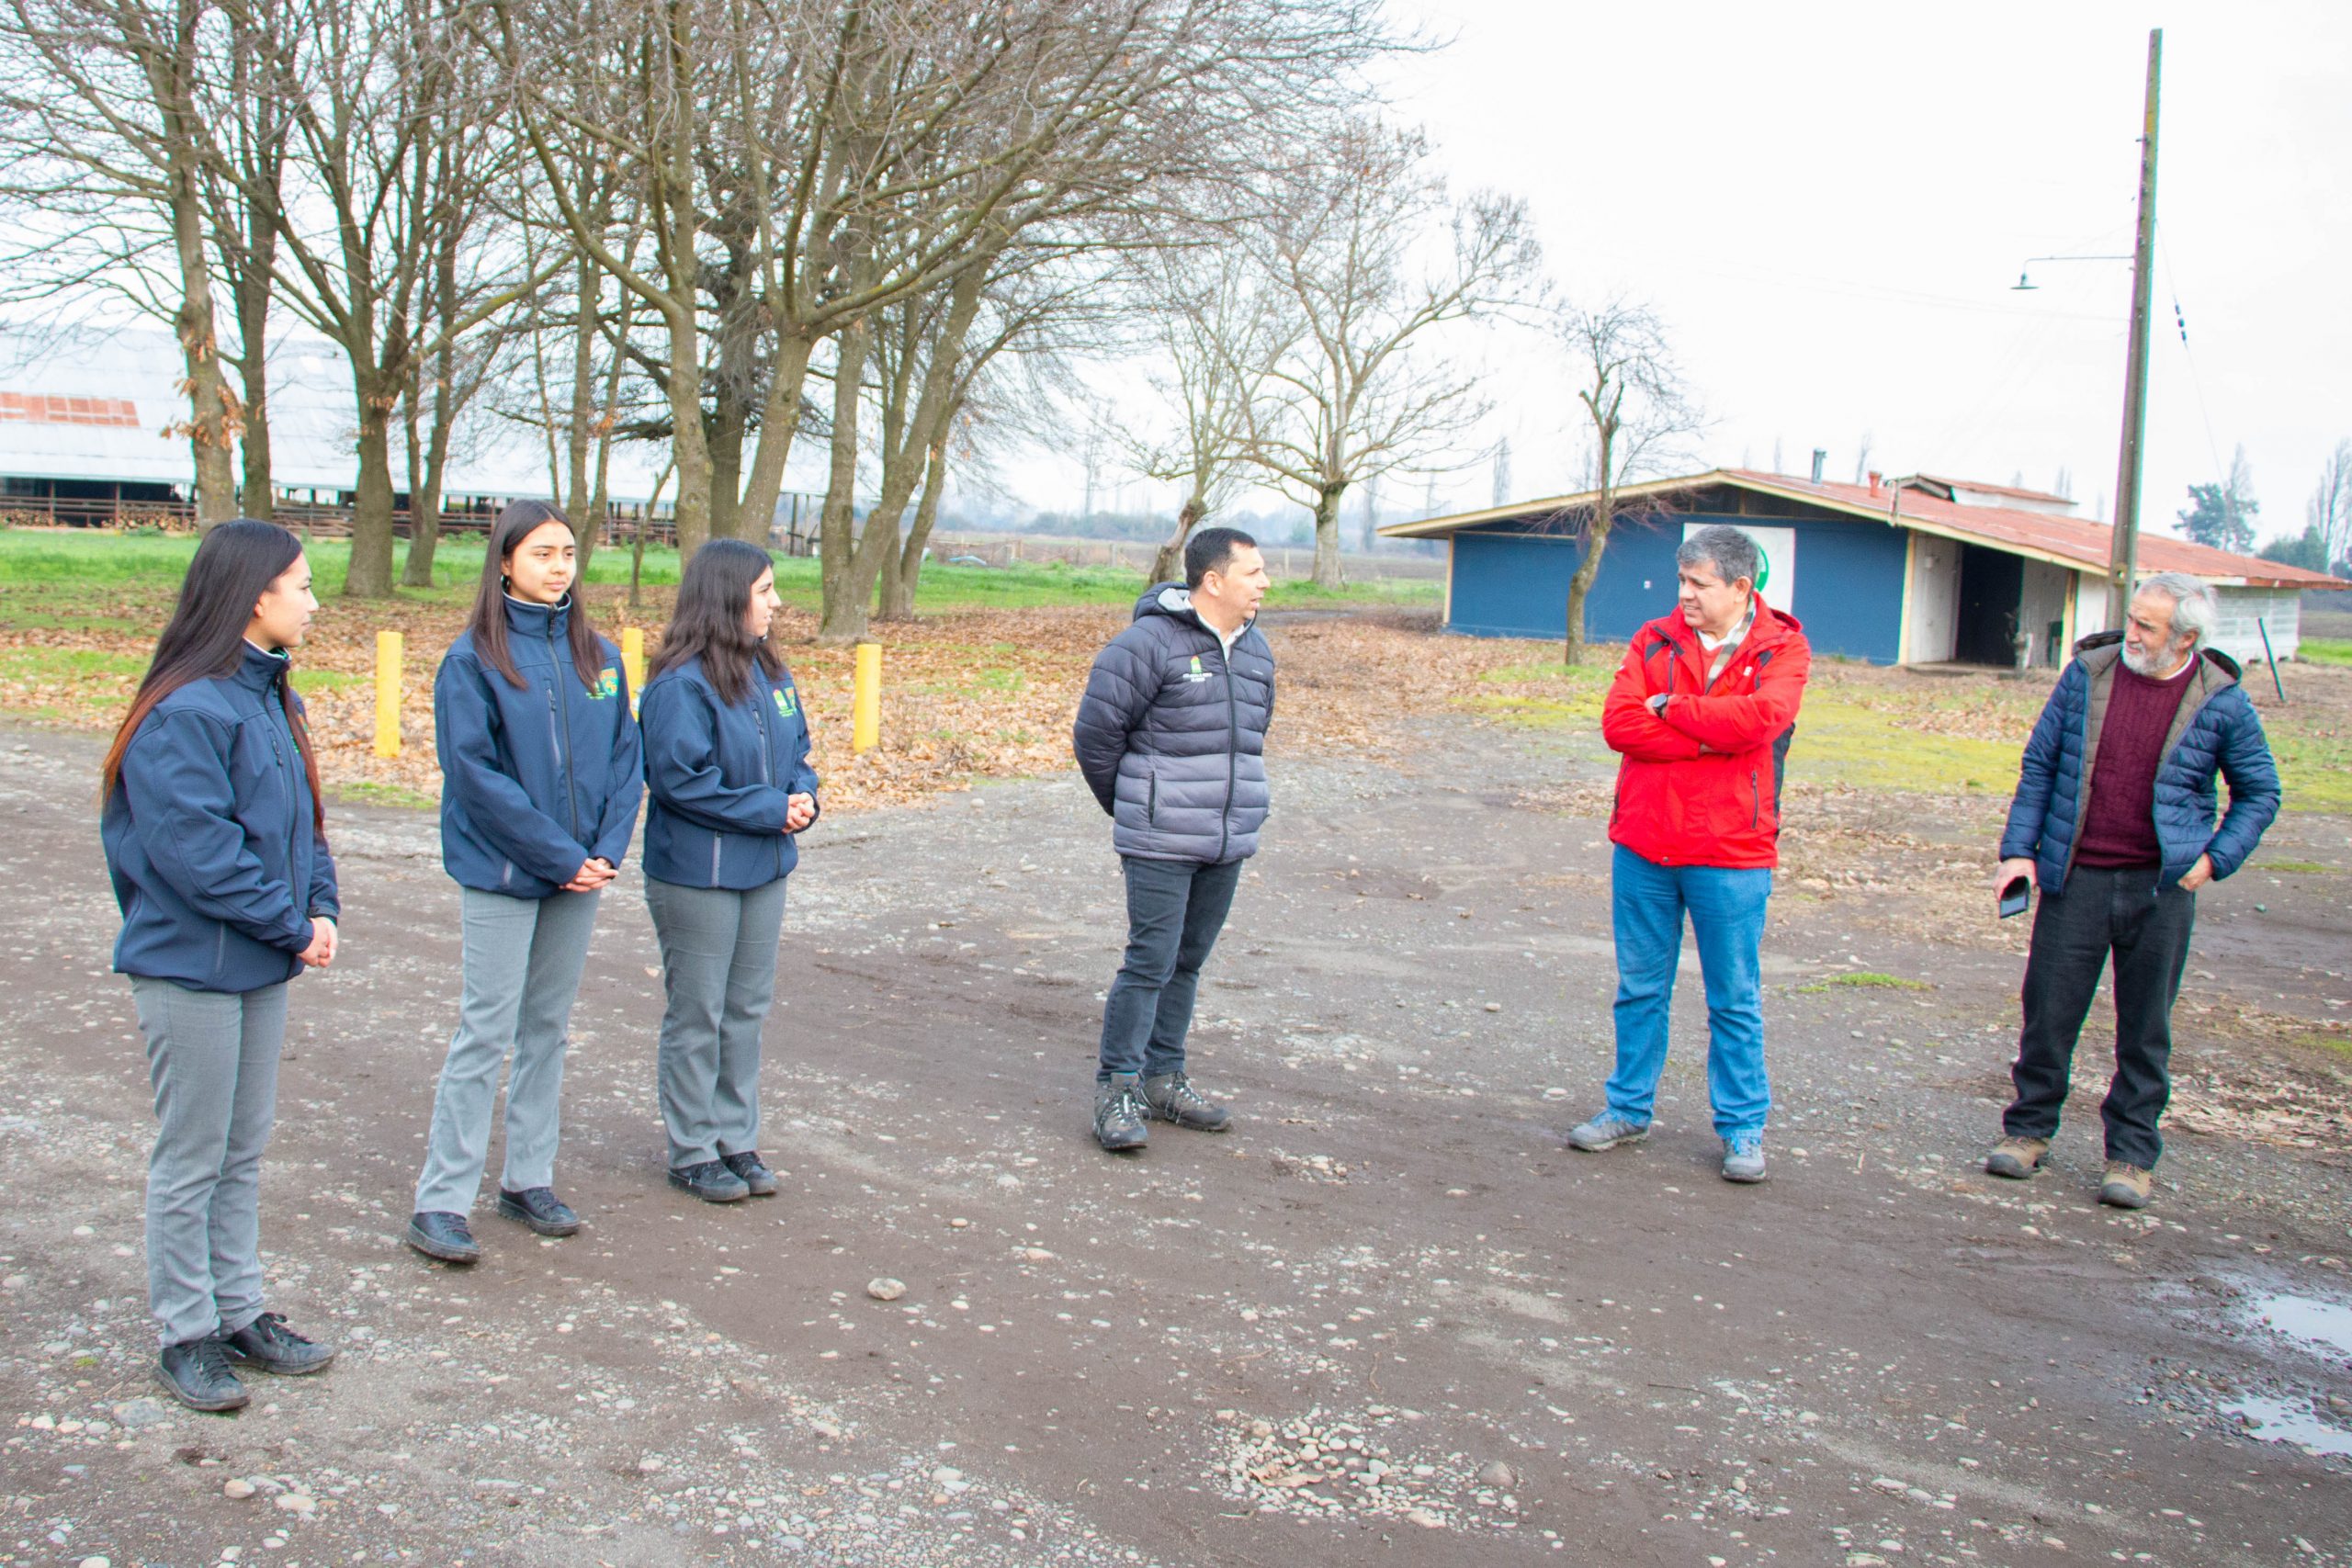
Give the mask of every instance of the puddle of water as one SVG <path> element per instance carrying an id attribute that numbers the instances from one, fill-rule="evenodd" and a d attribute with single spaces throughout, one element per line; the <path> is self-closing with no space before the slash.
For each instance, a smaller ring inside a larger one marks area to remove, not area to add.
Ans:
<path id="1" fill-rule="evenodd" d="M 2287 1443 L 2299 1448 L 2308 1454 L 2352 1457 L 2352 1433 L 2322 1421 L 2309 1406 L 2290 1401 L 2250 1395 L 2222 1404 L 2222 1412 L 2244 1422 L 2247 1434 L 2260 1440 Z"/>
<path id="2" fill-rule="evenodd" d="M 2285 1292 L 2256 1296 L 2248 1305 L 2249 1314 L 2257 1322 L 2278 1333 L 2352 1359 L 2352 1307 Z"/>

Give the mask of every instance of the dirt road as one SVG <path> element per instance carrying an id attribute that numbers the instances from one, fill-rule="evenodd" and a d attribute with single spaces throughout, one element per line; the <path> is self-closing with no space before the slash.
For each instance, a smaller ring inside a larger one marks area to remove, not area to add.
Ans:
<path id="1" fill-rule="evenodd" d="M 427 814 L 345 809 L 334 818 L 348 916 L 337 970 L 299 981 L 264 1213 L 275 1305 L 345 1349 L 325 1377 L 270 1382 L 236 1418 L 193 1417 L 154 1396 L 138 1243 L 148 1091 L 89 810 L 94 743 L 39 731 L 0 733 L 0 1067 L 11 1090 L 0 1111 L 0 1562 L 1029 1563 L 1305 1564 L 2352 1562 L 2347 1464 L 2248 1431 L 2352 1449 L 2345 1154 L 2176 1133 L 2154 1210 L 2133 1217 L 2095 1206 L 2097 1092 L 2078 1094 L 2053 1169 L 2024 1188 L 1979 1175 L 2015 1028 L 2013 936 L 1884 893 L 1783 889 L 1767 942 L 1774 1179 L 1760 1190 L 1724 1185 L 1706 1117 L 1695 969 L 1688 973 L 1658 1132 L 1643 1146 L 1596 1158 L 1566 1151 L 1560 1132 L 1593 1108 L 1609 1054 L 1606 847 L 1594 817 L 1530 806 L 1526 791 L 1606 778 L 1589 741 L 1401 717 L 1393 764 L 1275 761 L 1277 812 L 1204 992 L 1193 1066 L 1239 1113 L 1227 1137 L 1159 1131 L 1141 1158 L 1111 1159 L 1086 1137 L 1094 1030 L 1122 926 L 1105 825 L 1073 778 L 989 787 L 924 808 L 826 819 L 797 874 L 763 1095 L 780 1198 L 712 1210 L 662 1186 L 650 1081 L 659 980 L 635 873 L 609 900 L 575 1021 L 560 1183 L 590 1228 L 558 1245 L 481 1213 L 488 1258 L 469 1272 L 427 1265 L 398 1246 L 458 985 L 454 897 Z M 2344 819 L 2290 817 L 2265 852 L 2319 870 L 2236 880 L 2205 895 L 2182 1055 L 2226 1066 L 2244 1050 L 2190 1019 L 2331 1017 L 2346 997 Z M 1985 857 L 1966 826 L 1908 821 L 1906 856 Z"/>

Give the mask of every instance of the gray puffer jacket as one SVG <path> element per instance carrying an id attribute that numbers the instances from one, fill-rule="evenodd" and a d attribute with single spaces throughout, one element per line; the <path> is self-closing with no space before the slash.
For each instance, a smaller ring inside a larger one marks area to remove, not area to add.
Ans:
<path id="1" fill-rule="evenodd" d="M 1180 583 L 1152 586 L 1136 603 L 1134 623 L 1096 656 L 1074 726 L 1073 743 L 1080 767 L 1099 802 L 1114 819 L 1114 847 L 1124 857 L 1220 863 L 1252 855 L 1270 805 L 1262 748 L 1274 704 L 1274 668 L 1270 648 L 1254 623 L 1242 628 L 1227 656 Z"/>

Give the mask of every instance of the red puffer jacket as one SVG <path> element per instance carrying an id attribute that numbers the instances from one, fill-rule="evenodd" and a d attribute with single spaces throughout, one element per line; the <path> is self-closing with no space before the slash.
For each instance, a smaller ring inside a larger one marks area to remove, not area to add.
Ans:
<path id="1" fill-rule="evenodd" d="M 1810 650 L 1798 622 L 1758 600 L 1751 630 L 1711 690 L 1705 686 L 1709 657 L 1679 611 L 1648 623 L 1635 636 L 1605 700 L 1602 727 L 1607 744 L 1623 755 L 1610 838 L 1654 863 L 1736 868 L 1775 868 L 1782 774 L 1810 664 Z M 1666 693 L 1662 710 L 1653 713 L 1647 700 Z"/>

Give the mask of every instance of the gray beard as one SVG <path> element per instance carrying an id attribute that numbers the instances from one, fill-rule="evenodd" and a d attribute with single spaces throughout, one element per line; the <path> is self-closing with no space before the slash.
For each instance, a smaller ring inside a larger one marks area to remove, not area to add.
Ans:
<path id="1" fill-rule="evenodd" d="M 2157 654 L 2135 653 L 2128 642 L 2123 645 L 2121 657 L 2126 668 L 2134 673 L 2147 678 L 2162 678 L 2167 671 L 2173 659 L 2173 652 L 2169 648 Z"/>

